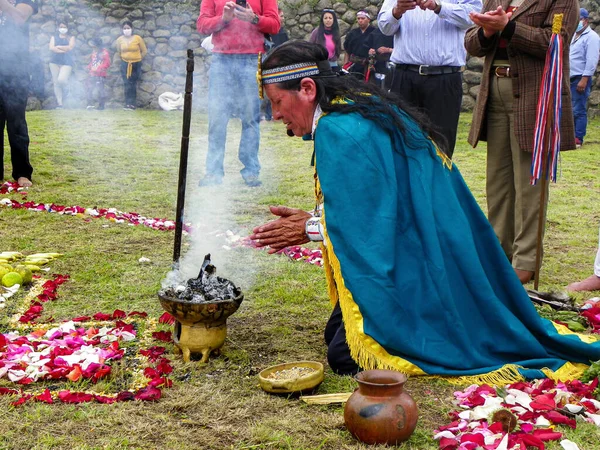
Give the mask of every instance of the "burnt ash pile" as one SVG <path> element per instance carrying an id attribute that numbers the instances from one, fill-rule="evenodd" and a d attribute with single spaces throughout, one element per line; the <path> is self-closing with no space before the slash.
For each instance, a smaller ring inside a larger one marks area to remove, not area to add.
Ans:
<path id="1" fill-rule="evenodd" d="M 207 255 L 197 278 L 191 278 L 184 284 L 169 287 L 162 289 L 159 293 L 164 296 L 179 299 L 177 300 L 193 303 L 211 303 L 236 299 L 240 292 L 231 281 L 217 276 L 216 273 L 216 267 L 210 264 L 210 255 Z"/>

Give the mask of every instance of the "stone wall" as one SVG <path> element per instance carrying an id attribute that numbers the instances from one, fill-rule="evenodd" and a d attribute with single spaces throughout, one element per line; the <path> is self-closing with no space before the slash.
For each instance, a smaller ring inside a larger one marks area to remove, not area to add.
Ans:
<path id="1" fill-rule="evenodd" d="M 206 103 L 198 99 L 205 97 L 210 56 L 200 45 L 203 38 L 196 30 L 196 23 L 200 2 L 196 0 L 45 0 L 39 12 L 31 21 L 31 50 L 42 59 L 45 73 L 45 94 L 39 98 L 31 97 L 29 107 L 33 109 L 52 108 L 56 105 L 48 65 L 50 54 L 48 44 L 56 29 L 56 18 L 68 17 L 70 32 L 76 36 L 75 58 L 76 63 L 71 80 L 70 96 L 65 102 L 68 107 L 85 107 L 85 90 L 86 68 L 91 50 L 89 43 L 92 37 L 100 37 L 111 50 L 113 61 L 107 81 L 109 107 L 122 107 L 123 97 L 122 81 L 119 71 L 120 61 L 112 46 L 121 33 L 121 22 L 127 18 L 133 22 L 135 33 L 143 37 L 148 48 L 148 54 L 142 65 L 142 77 L 138 87 L 138 107 L 157 108 L 158 95 L 166 91 L 183 92 L 185 83 L 186 49 L 191 48 L 195 51 L 194 102 L 196 108 L 203 108 Z M 365 9 L 375 18 L 384 0 L 280 0 L 280 5 L 286 14 L 285 26 L 291 38 L 306 39 L 318 24 L 323 8 L 331 8 L 336 11 L 342 36 L 355 26 L 356 10 Z M 473 109 L 481 78 L 482 58 L 469 58 L 464 73 L 463 94 L 463 110 Z M 582 2 L 590 11 L 590 25 L 600 33 L 600 16 L 596 2 Z M 590 98 L 592 112 L 600 108 L 600 80 L 595 78 L 593 91 Z"/>

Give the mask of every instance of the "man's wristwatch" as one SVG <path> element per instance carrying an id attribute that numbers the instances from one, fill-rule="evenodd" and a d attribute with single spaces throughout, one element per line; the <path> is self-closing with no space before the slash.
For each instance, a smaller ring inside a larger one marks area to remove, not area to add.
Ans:
<path id="1" fill-rule="evenodd" d="M 258 24 L 259 20 L 259 16 L 256 14 L 254 14 L 254 16 L 251 21 L 251 23 L 255 25 Z"/>
<path id="2" fill-rule="evenodd" d="M 307 221 L 305 225 L 305 232 L 310 241 L 324 241 L 323 225 L 321 223 L 321 217 L 310 217 Z"/>
<path id="3" fill-rule="evenodd" d="M 439 14 L 440 10 L 441 12 L 442 5 L 441 0 L 434 0 L 436 5 L 436 6 L 434 10 L 433 9 L 434 13 Z"/>

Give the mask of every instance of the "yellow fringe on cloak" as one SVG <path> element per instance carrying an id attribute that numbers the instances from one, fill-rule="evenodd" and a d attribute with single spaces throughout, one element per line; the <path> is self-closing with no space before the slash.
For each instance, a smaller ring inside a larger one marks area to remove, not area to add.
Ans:
<path id="1" fill-rule="evenodd" d="M 526 380 L 518 369 L 523 367 L 513 364 L 508 364 L 491 372 L 477 375 L 453 377 L 449 376 L 429 375 L 416 365 L 405 359 L 390 354 L 375 340 L 364 332 L 363 316 L 350 291 L 346 288 L 339 261 L 335 253 L 327 232 L 323 196 L 317 174 L 315 172 L 315 191 L 317 203 L 322 205 L 322 223 L 325 240 L 321 246 L 329 296 L 333 307 L 339 301 L 346 332 L 346 337 L 351 356 L 356 363 L 364 370 L 381 369 L 395 370 L 410 376 L 425 376 L 442 379 L 455 384 L 465 385 L 472 384 L 504 385 Z M 555 381 L 564 381 L 579 378 L 588 366 L 584 364 L 567 362 L 559 370 L 555 371 L 545 368 L 541 370 L 547 377 Z M 594 336 L 582 335 L 570 331 L 567 327 L 553 323 L 559 334 L 576 334 L 583 342 L 592 342 L 600 339 Z"/>

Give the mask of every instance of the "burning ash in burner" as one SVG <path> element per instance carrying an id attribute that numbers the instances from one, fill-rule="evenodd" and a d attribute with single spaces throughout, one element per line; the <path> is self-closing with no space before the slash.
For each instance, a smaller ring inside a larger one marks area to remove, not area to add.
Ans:
<path id="1" fill-rule="evenodd" d="M 162 295 L 193 303 L 209 303 L 227 300 L 232 300 L 236 298 L 236 288 L 234 284 L 228 280 L 221 278 L 216 275 L 216 267 L 210 263 L 210 254 L 205 256 L 204 262 L 197 278 L 191 278 L 184 282 L 179 281 L 169 286 L 164 286 L 160 293 Z"/>

